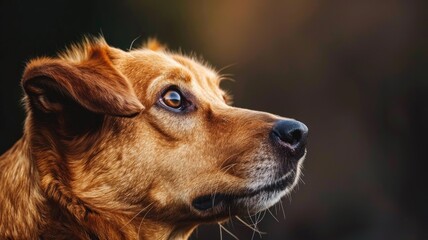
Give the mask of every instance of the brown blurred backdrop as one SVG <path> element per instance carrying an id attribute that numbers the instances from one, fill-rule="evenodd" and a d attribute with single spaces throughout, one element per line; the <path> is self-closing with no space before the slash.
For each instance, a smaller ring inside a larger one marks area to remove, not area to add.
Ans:
<path id="1" fill-rule="evenodd" d="M 140 37 L 137 43 L 151 36 L 157 37 L 172 48 L 199 54 L 219 69 L 228 66 L 223 72 L 231 74 L 236 81 L 224 83 L 224 87 L 233 93 L 236 106 L 266 111 L 298 119 L 306 123 L 310 128 L 309 152 L 305 165 L 303 181 L 290 199 L 284 199 L 285 219 L 280 208 L 272 209 L 279 223 L 268 213 L 258 227 L 268 234 L 262 235 L 263 239 L 281 240 L 334 239 L 428 239 L 427 152 L 428 116 L 427 39 L 427 5 L 424 1 L 402 0 L 340 0 L 318 1 L 311 0 L 259 1 L 230 0 L 210 1 L 153 1 L 131 0 L 114 1 L 54 0 L 40 1 L 2 0 L 0 7 L 0 69 L 0 153 L 4 152 L 21 136 L 24 112 L 20 102 L 22 94 L 19 82 L 26 61 L 34 56 L 53 55 L 67 45 L 80 40 L 84 34 L 98 35 L 101 31 L 111 45 L 127 50 L 135 38 Z M 220 239 L 218 226 L 200 227 L 191 239 Z M 236 221 L 225 226 L 241 239 L 251 239 L 253 232 Z M 223 230 L 223 239 L 231 239 Z M 253 239 L 260 239 L 256 233 Z"/>

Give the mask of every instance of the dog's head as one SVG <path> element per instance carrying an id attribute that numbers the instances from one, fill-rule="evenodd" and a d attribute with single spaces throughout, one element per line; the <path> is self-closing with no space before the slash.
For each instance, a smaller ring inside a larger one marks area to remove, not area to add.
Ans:
<path id="1" fill-rule="evenodd" d="M 197 222 L 222 220 L 231 214 L 252 213 L 269 208 L 294 187 L 299 177 L 300 169 L 306 150 L 307 127 L 298 121 L 266 113 L 233 107 L 227 104 L 228 95 L 219 87 L 221 78 L 214 70 L 192 58 L 166 51 L 153 42 L 145 47 L 127 52 L 109 46 L 102 40 L 84 42 L 82 46 L 72 48 L 58 58 L 44 58 L 31 61 L 27 66 L 22 82 L 25 91 L 29 115 L 26 126 L 31 140 L 33 155 L 40 177 L 40 185 L 48 197 L 75 214 L 90 220 L 92 215 L 100 213 L 115 213 L 132 216 L 140 212 L 147 219 L 169 223 Z"/>

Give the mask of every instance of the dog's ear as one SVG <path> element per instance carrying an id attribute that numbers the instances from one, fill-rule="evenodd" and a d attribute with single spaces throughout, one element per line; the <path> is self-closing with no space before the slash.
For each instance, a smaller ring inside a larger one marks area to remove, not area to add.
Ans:
<path id="1" fill-rule="evenodd" d="M 142 111 L 144 107 L 137 97 L 130 83 L 114 66 L 109 55 L 109 46 L 105 45 L 88 46 L 80 51 L 81 57 L 73 56 L 77 59 L 57 58 L 42 58 L 31 61 L 26 68 L 22 80 L 22 85 L 29 99 L 32 106 L 46 113 L 59 112 L 63 110 L 66 103 L 71 101 L 76 103 L 90 111 L 96 113 L 118 116 L 132 117 Z"/>
<path id="2" fill-rule="evenodd" d="M 161 43 L 155 38 L 149 38 L 142 46 L 143 50 L 145 48 L 154 51 L 165 51 L 167 48 L 167 46 Z"/>

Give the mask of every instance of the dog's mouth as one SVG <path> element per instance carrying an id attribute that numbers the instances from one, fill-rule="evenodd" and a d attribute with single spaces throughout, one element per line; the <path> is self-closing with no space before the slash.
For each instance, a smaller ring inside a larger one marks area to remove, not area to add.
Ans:
<path id="1" fill-rule="evenodd" d="M 253 198 L 257 198 L 257 196 L 263 196 L 268 201 L 272 196 L 272 198 L 279 193 L 284 192 L 288 187 L 292 186 L 296 178 L 296 171 L 291 171 L 286 175 L 282 178 L 271 184 L 262 187 L 256 190 L 246 190 L 241 193 L 232 194 L 224 193 L 216 193 L 207 195 L 203 195 L 196 198 L 192 201 L 192 207 L 197 210 L 201 212 L 207 212 L 215 210 L 217 212 L 224 208 L 229 208 L 234 207 L 239 208 L 239 205 L 254 202 L 250 200 Z M 247 209 L 253 206 L 246 206 Z M 239 209 L 235 209 L 235 211 L 239 211 Z"/>

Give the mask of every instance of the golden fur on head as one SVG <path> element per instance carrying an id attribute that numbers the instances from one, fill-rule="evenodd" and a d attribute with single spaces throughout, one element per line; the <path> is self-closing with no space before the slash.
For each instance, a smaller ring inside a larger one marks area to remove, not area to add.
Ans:
<path id="1" fill-rule="evenodd" d="M 86 38 L 81 44 L 73 45 L 56 58 L 38 58 L 28 63 L 22 78 L 27 114 L 23 137 L 7 152 L 0 157 L 0 239 L 186 239 L 200 223 L 223 221 L 233 214 L 257 212 L 273 205 L 294 186 L 299 175 L 304 152 L 304 142 L 294 148 L 278 139 L 278 133 L 271 134 L 276 123 L 285 119 L 271 114 L 233 107 L 224 102 L 228 95 L 218 87 L 221 77 L 209 67 L 183 55 L 165 51 L 165 47 L 152 38 L 141 48 L 127 52 L 109 46 L 103 38 Z"/>

